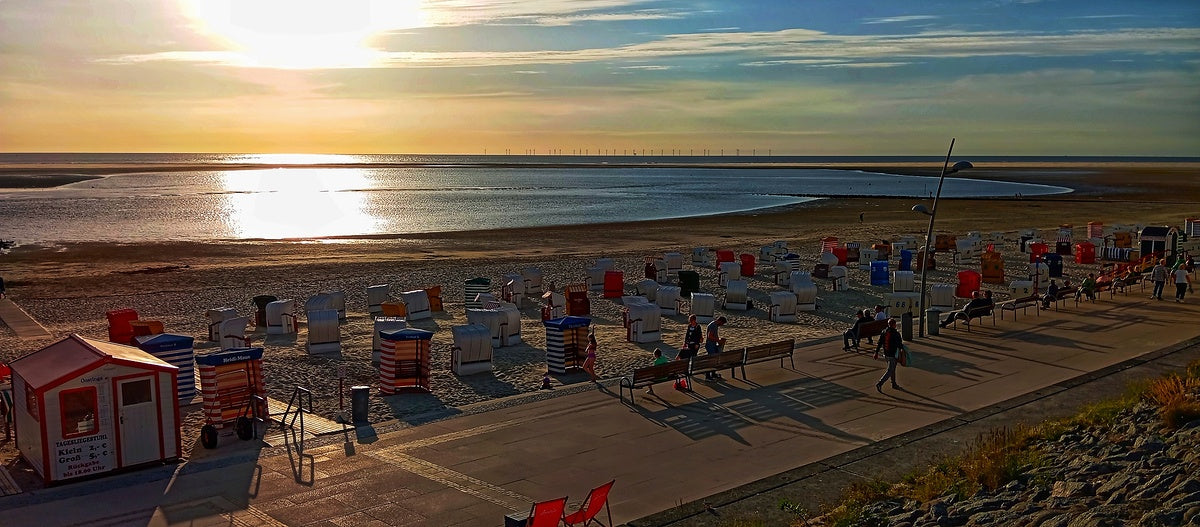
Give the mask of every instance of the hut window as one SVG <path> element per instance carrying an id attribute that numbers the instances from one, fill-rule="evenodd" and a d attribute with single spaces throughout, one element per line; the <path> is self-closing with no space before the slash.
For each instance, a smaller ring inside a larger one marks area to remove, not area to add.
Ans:
<path id="1" fill-rule="evenodd" d="M 60 409 L 62 421 L 62 438 L 68 438 L 94 434 L 98 428 L 96 417 L 97 413 L 97 391 L 95 387 L 84 387 L 60 392 Z"/>

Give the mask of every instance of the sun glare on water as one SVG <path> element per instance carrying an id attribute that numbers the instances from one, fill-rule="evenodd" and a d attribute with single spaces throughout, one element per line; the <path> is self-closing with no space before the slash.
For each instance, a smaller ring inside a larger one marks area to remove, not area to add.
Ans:
<path id="1" fill-rule="evenodd" d="M 383 54 L 370 43 L 371 38 L 389 30 L 401 30 L 424 26 L 427 18 L 420 0 L 180 0 L 199 31 L 217 39 L 247 66 L 292 69 L 355 68 L 372 66 L 382 59 Z"/>

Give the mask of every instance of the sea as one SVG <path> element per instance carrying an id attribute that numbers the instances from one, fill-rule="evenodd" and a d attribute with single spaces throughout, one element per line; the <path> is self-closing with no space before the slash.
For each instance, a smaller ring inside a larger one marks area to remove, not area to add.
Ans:
<path id="1" fill-rule="evenodd" d="M 227 241 L 273 239 L 324 241 L 361 240 L 408 234 L 651 220 L 737 213 L 797 205 L 807 201 L 845 195 L 929 198 L 936 192 L 939 178 L 829 169 L 771 167 L 777 164 L 859 163 L 925 163 L 937 168 L 944 159 L 923 157 L 675 156 L 207 154 L 27 154 L 0 154 L 0 167 L 60 166 L 62 174 L 72 174 L 71 165 L 130 165 L 130 172 L 44 189 L 0 189 L 0 238 L 22 244 L 50 245 L 79 242 Z M 1066 187 L 946 177 L 942 197 L 1034 196 L 1072 192 Z M 1113 161 L 1109 158 L 1032 158 L 1047 161 Z M 978 161 L 1024 161 L 1030 158 L 978 158 Z"/>

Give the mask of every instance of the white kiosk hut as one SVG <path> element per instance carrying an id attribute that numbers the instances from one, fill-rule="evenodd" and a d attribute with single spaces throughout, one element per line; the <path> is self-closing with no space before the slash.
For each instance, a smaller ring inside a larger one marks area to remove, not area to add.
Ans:
<path id="1" fill-rule="evenodd" d="M 381 334 L 384 332 L 392 332 L 407 328 L 407 324 L 405 319 L 401 317 L 375 317 L 373 324 L 372 349 L 372 365 L 376 367 L 380 365 L 382 349 L 382 341 Z"/>
<path id="2" fill-rule="evenodd" d="M 427 290 L 420 289 L 401 293 L 400 297 L 405 306 L 407 321 L 419 320 L 433 317 Z"/>
<path id="3" fill-rule="evenodd" d="M 744 280 L 728 280 L 723 306 L 725 310 L 733 310 L 744 311 L 748 309 L 748 283 Z"/>
<path id="4" fill-rule="evenodd" d="M 489 328 L 481 324 L 466 324 L 452 327 L 453 345 L 451 352 L 451 368 L 454 374 L 462 376 L 492 371 L 493 349 Z"/>
<path id="5" fill-rule="evenodd" d="M 390 284 L 381 284 L 366 287 L 366 296 L 369 314 L 373 316 L 378 315 L 382 313 L 382 304 L 390 300 Z"/>
<path id="6" fill-rule="evenodd" d="M 214 342 L 220 342 L 221 338 L 220 326 L 225 320 L 237 317 L 237 312 L 234 308 L 222 307 L 223 308 L 210 309 L 206 311 L 206 317 L 208 320 L 208 340 Z"/>
<path id="7" fill-rule="evenodd" d="M 164 333 L 155 335 L 136 337 L 138 348 L 178 368 L 176 381 L 177 389 L 177 397 L 181 404 L 189 404 L 196 395 L 194 361 L 194 337 L 182 335 Z"/>
<path id="8" fill-rule="evenodd" d="M 716 297 L 712 294 L 695 292 L 691 294 L 691 313 L 697 316 L 697 322 L 705 323 L 709 322 L 714 318 Z"/>
<path id="9" fill-rule="evenodd" d="M 467 309 L 467 324 L 479 324 L 488 327 L 493 347 L 502 347 L 521 344 L 521 334 L 520 313 L 515 305 L 508 303 L 500 303 L 497 308 L 477 309 Z"/>
<path id="10" fill-rule="evenodd" d="M 14 393 L 13 410 L 17 449 L 47 484 L 178 458 L 181 448 L 176 378 L 179 369 L 135 347 L 88 339 L 74 334 L 11 362 Z"/>
<path id="11" fill-rule="evenodd" d="M 681 289 L 677 286 L 660 286 L 656 293 L 656 303 L 661 309 L 663 315 L 678 315 L 681 303 Z"/>
<path id="12" fill-rule="evenodd" d="M 793 323 L 797 321 L 797 295 L 786 291 L 774 291 L 770 293 L 770 305 L 768 308 L 768 314 L 769 320 L 779 323 Z"/>
<path id="13" fill-rule="evenodd" d="M 308 353 L 320 355 L 329 354 L 339 354 L 341 351 L 339 322 L 336 310 L 326 309 L 325 310 L 309 311 L 307 315 L 308 342 L 306 346 Z"/>
<path id="14" fill-rule="evenodd" d="M 266 334 L 292 334 L 297 332 L 296 302 L 291 299 L 285 299 L 268 303 L 265 309 L 266 313 Z"/>
<path id="15" fill-rule="evenodd" d="M 584 353 L 587 346 L 587 337 L 592 319 L 586 317 L 568 316 L 543 321 L 546 331 L 546 354 L 547 368 L 550 373 L 562 374 L 566 372 L 567 368 L 580 368 L 585 358 Z"/>
<path id="16" fill-rule="evenodd" d="M 661 340 L 661 308 L 642 297 L 625 297 L 625 304 L 623 308 L 628 341 L 639 343 L 657 342 Z"/>

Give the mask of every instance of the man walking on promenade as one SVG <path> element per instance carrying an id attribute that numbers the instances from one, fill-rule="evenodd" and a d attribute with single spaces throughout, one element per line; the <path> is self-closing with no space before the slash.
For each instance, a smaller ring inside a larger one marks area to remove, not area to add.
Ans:
<path id="1" fill-rule="evenodd" d="M 887 368 L 885 373 L 876 384 L 877 391 L 882 392 L 882 387 L 885 381 L 890 379 L 893 390 L 901 387 L 897 384 L 895 375 L 899 352 L 903 346 L 901 334 L 896 329 L 896 320 L 890 317 L 887 321 L 888 326 L 880 336 L 876 349 L 874 357 L 878 359 L 880 350 L 883 350 L 885 360 L 887 361 Z"/>
<path id="2" fill-rule="evenodd" d="M 1168 273 L 1168 269 L 1165 265 L 1165 259 L 1160 259 L 1152 269 L 1150 278 L 1154 285 L 1151 298 L 1154 299 L 1162 300 L 1162 295 Z"/>

